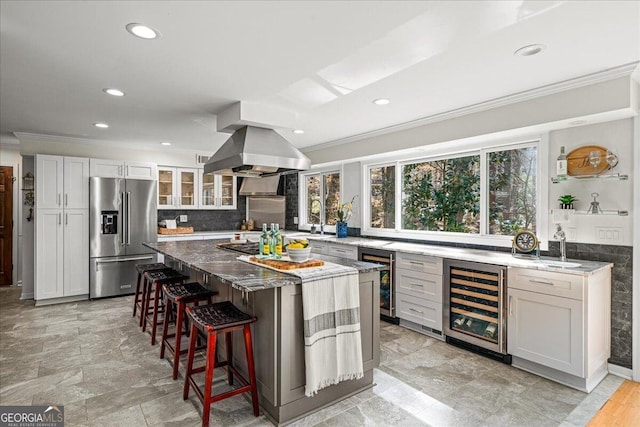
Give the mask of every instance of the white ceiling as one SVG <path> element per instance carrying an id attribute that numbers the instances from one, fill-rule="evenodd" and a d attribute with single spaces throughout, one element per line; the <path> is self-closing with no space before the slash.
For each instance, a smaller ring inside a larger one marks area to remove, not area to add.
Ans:
<path id="1" fill-rule="evenodd" d="M 469 1 L 382 1 L 378 2 L 356 1 L 49 1 L 0 1 L 0 131 L 5 139 L 15 131 L 86 139 L 133 148 L 162 150 L 185 149 L 213 153 L 229 135 L 216 132 L 216 115 L 239 100 L 293 113 L 292 127 L 306 130 L 301 136 L 284 129 L 278 130 L 299 148 L 342 139 L 640 60 L 640 1 Z M 152 41 L 132 37 L 124 28 L 133 21 L 157 28 L 163 36 Z M 548 46 L 542 54 L 530 57 L 513 56 L 515 49 L 535 42 Z M 126 91 L 126 97 L 114 98 L 101 92 L 109 86 Z M 383 97 L 392 100 L 388 106 L 375 106 L 371 100 Z M 94 122 L 107 122 L 111 128 L 104 130 L 93 127 Z M 162 141 L 172 142 L 171 148 L 160 146 Z"/>

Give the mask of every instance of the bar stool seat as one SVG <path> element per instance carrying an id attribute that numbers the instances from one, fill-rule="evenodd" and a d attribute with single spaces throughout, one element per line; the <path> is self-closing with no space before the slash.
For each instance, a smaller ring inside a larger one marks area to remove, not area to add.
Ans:
<path id="1" fill-rule="evenodd" d="M 157 270 L 168 269 L 169 267 L 162 263 L 152 263 L 150 264 L 140 264 L 136 265 L 137 274 L 137 281 L 133 307 L 133 317 L 136 317 L 136 313 L 140 313 L 140 326 L 142 326 L 143 318 L 142 313 L 143 311 L 145 295 L 143 283 L 144 278 L 143 275 L 146 271 L 153 271 Z"/>
<path id="2" fill-rule="evenodd" d="M 173 369 L 173 379 L 177 380 L 180 355 L 188 353 L 187 349 L 181 350 L 181 341 L 183 336 L 188 334 L 188 329 L 183 333 L 184 320 L 185 311 L 187 304 L 192 303 L 198 305 L 202 302 L 213 303 L 213 298 L 218 292 L 207 289 L 198 283 L 188 283 L 183 285 L 179 284 L 167 284 L 163 285 L 163 292 L 165 300 L 165 314 L 164 318 L 160 354 L 160 358 L 164 360 L 165 348 L 170 352 Z M 175 328 L 175 333 L 171 334 L 168 333 L 171 315 L 175 306 L 176 311 Z M 172 338 L 176 339 L 172 344 Z"/>
<path id="3" fill-rule="evenodd" d="M 250 324 L 258 321 L 256 317 L 245 313 L 236 308 L 229 300 L 211 305 L 187 307 L 186 312 L 191 324 L 188 356 L 183 393 L 183 399 L 187 400 L 191 386 L 203 405 L 202 426 L 209 426 L 211 404 L 217 401 L 243 393 L 251 392 L 254 416 L 259 416 L 259 409 Z M 249 377 L 249 382 L 239 373 L 232 363 L 233 358 L 231 332 L 239 330 L 243 331 Z M 227 378 L 229 385 L 233 385 L 233 376 L 236 375 L 242 386 L 226 392 L 215 395 L 211 394 L 213 380 L 214 368 L 227 366 Z M 207 336 L 206 364 L 204 367 L 194 368 L 193 366 L 198 330 Z M 217 360 L 216 353 L 217 334 L 222 332 L 225 336 L 226 350 L 226 360 L 221 362 Z M 197 385 L 194 375 L 205 371 L 205 381 L 202 389 Z"/>
<path id="4" fill-rule="evenodd" d="M 145 308 L 143 311 L 143 331 L 146 331 L 147 324 L 150 324 L 151 330 L 151 344 L 155 345 L 156 341 L 157 327 L 163 323 L 158 320 L 159 315 L 165 313 L 164 304 L 162 300 L 162 286 L 166 284 L 183 284 L 190 277 L 172 269 L 164 269 L 162 270 L 146 271 L 143 275 L 146 282 L 145 303 Z M 151 309 L 151 301 L 153 301 L 153 306 Z"/>

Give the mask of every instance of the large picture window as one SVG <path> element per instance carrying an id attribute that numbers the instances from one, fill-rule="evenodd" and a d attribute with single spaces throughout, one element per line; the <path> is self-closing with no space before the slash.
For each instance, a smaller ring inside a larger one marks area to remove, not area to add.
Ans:
<path id="1" fill-rule="evenodd" d="M 511 237 L 520 229 L 527 229 L 536 233 L 540 216 L 538 201 L 540 189 L 538 185 L 538 141 L 478 148 L 469 147 L 469 151 L 448 155 L 441 148 L 437 155 L 417 160 L 388 161 L 383 165 L 364 166 L 365 192 L 363 226 L 365 234 L 385 236 L 406 236 L 412 238 L 444 239 L 448 241 L 477 242 L 502 245 L 508 245 Z"/>
<path id="2" fill-rule="evenodd" d="M 478 155 L 429 161 L 404 165 L 402 169 L 402 228 L 408 230 L 426 230 L 471 233 L 480 233 L 480 159 Z"/>

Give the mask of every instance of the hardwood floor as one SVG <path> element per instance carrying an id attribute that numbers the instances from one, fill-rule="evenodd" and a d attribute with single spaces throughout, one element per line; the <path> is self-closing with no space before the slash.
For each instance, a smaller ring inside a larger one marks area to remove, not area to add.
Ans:
<path id="1" fill-rule="evenodd" d="M 587 427 L 614 426 L 618 427 L 635 426 L 640 426 L 640 383 L 630 381 L 626 380 L 614 394 L 609 399 L 589 423 Z"/>

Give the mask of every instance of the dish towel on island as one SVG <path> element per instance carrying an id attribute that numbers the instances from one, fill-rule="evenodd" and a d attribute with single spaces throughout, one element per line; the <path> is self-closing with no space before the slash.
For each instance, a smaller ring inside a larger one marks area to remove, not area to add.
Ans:
<path id="1" fill-rule="evenodd" d="M 363 378 L 360 322 L 358 273 L 349 275 L 315 280 L 302 283 L 306 378 L 305 395 L 311 397 L 320 390 L 343 381 Z"/>
<path id="2" fill-rule="evenodd" d="M 249 256 L 239 256 L 239 260 L 297 276 L 301 279 L 302 288 L 305 354 L 305 371 L 306 377 L 305 394 L 310 398 L 320 390 L 343 381 L 363 378 L 363 371 L 360 324 L 359 279 L 358 271 L 354 268 L 327 262 L 322 266 L 284 271 L 251 261 Z"/>

